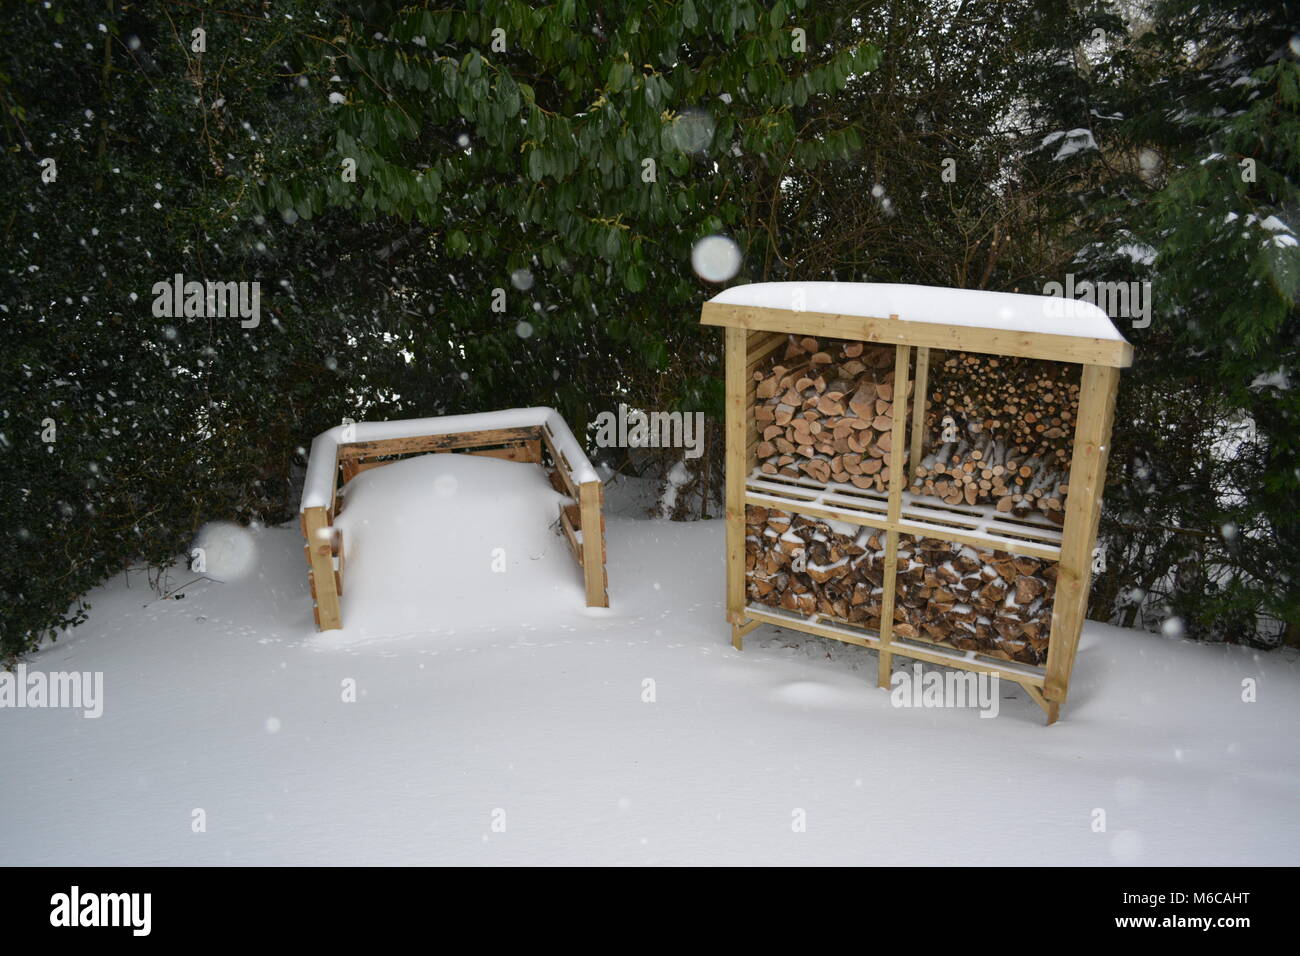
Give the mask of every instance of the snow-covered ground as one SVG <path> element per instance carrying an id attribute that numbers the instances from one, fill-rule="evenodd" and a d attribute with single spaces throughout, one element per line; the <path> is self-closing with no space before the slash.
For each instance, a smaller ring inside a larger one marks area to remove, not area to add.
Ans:
<path id="1" fill-rule="evenodd" d="M 0 864 L 489 864 L 493 863 L 692 864 L 1295 864 L 1299 862 L 1300 666 L 1293 654 L 1204 646 L 1088 623 L 1063 721 L 1051 727 L 1020 688 L 1004 683 L 997 719 L 981 719 L 978 709 L 899 709 L 875 683 L 874 653 L 764 625 L 735 653 L 722 615 L 722 524 L 649 521 L 632 502 L 608 520 L 611 610 L 583 608 L 580 576 L 564 541 L 551 530 L 555 496 L 536 467 L 440 454 L 370 471 L 355 481 L 343 516 L 349 541 L 343 631 L 314 633 L 300 535 L 291 527 L 255 531 L 256 571 L 238 583 L 190 583 L 180 599 L 159 599 L 139 572 L 95 591 L 90 621 L 30 660 L 33 670 L 104 672 L 104 713 L 96 720 L 67 709 L 0 709 Z M 1246 678 L 1257 681 L 1258 701 L 1241 700 Z M 173 585 L 193 578 L 182 568 L 171 573 Z"/>

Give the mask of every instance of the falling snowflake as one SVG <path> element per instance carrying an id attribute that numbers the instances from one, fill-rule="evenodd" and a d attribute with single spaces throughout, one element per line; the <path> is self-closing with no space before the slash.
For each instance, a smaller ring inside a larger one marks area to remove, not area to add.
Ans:
<path id="1" fill-rule="evenodd" d="M 692 249 L 691 261 L 694 271 L 704 280 L 717 283 L 728 281 L 739 272 L 742 256 L 739 246 L 730 238 L 719 235 L 712 235 L 699 240 Z"/>

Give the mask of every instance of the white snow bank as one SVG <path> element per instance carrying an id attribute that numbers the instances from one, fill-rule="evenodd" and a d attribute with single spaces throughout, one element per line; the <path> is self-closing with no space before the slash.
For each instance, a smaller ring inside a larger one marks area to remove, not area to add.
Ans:
<path id="1" fill-rule="evenodd" d="M 1299 667 L 1294 653 L 1201 645 L 1086 622 L 1068 704 L 1052 728 L 1020 687 L 1002 682 L 996 720 L 973 709 L 900 709 L 876 683 L 875 652 L 763 625 L 735 653 L 723 614 L 724 523 L 608 518 L 609 558 L 617 605 L 588 617 L 577 568 L 564 550 L 537 558 L 532 523 L 501 521 L 476 534 L 455 513 L 509 490 L 539 509 L 554 508 L 549 489 L 532 488 L 540 469 L 491 459 L 436 454 L 358 475 L 345 513 L 359 553 L 349 552 L 343 632 L 315 634 L 298 530 L 290 527 L 256 531 L 255 571 L 235 585 L 201 581 L 182 588 L 183 600 L 158 600 L 140 571 L 93 591 L 89 621 L 32 657 L 32 670 L 103 673 L 103 715 L 86 720 L 79 710 L 1 709 L 0 865 L 477 865 L 489 864 L 870 865 L 1293 865 L 1300 856 Z M 411 514 L 395 496 L 431 480 L 434 505 Z M 387 633 L 354 631 L 381 601 L 395 603 Z M 509 555 L 507 572 L 489 571 L 496 546 Z M 438 498 L 438 481 L 450 473 L 457 493 Z M 806 832 L 791 832 L 794 810 L 806 813 Z M 1246 679 L 1259 686 L 1255 702 L 1242 700 Z M 204 833 L 191 829 L 196 808 L 207 816 Z M 173 587 L 192 580 L 182 567 L 170 575 Z M 1095 830 L 1097 807 L 1105 809 L 1106 830 Z"/>
<path id="2" fill-rule="evenodd" d="M 364 422 L 337 426 L 321 433 L 313 441 L 299 510 L 314 507 L 328 507 L 332 500 L 336 477 L 336 450 L 340 443 L 377 441 L 499 429 L 548 426 L 556 448 L 567 458 L 574 481 L 580 484 L 598 480 L 598 476 L 579 443 L 560 414 L 550 407 L 531 407 L 461 415 L 379 422 Z"/>
<path id="3" fill-rule="evenodd" d="M 775 282 L 732 286 L 709 300 L 721 304 L 881 318 L 897 315 L 900 320 L 1022 332 L 1043 333 L 1120 341 L 1124 339 L 1104 310 L 1091 303 L 1075 299 L 1064 300 L 1057 297 L 902 284 L 838 282 Z"/>
<path id="4" fill-rule="evenodd" d="M 564 538 L 555 532 L 559 503 L 568 499 L 553 489 L 542 469 L 535 466 L 472 455 L 432 454 L 416 456 L 361 473 L 348 485 L 346 505 L 334 524 L 342 530 L 347 560 L 342 601 L 343 629 L 320 633 L 321 646 L 345 645 L 394 634 L 444 632 L 508 618 L 511 609 L 523 620 L 542 616 L 559 620 L 586 604 L 581 573 Z"/>

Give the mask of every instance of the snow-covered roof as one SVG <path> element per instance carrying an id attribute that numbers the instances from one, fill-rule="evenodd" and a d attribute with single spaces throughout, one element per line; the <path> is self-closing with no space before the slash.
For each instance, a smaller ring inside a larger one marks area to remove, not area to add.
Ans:
<path id="1" fill-rule="evenodd" d="M 1104 343 L 1098 353 L 1117 358 L 1113 363 L 1087 355 L 1074 361 L 1101 361 L 1105 364 L 1128 365 L 1131 361 L 1131 348 L 1104 310 L 1089 301 L 1073 298 L 903 284 L 840 282 L 773 282 L 734 286 L 721 292 L 706 303 L 705 324 L 744 325 L 758 329 L 772 325 L 753 324 L 710 315 L 710 306 L 726 306 L 791 312 L 792 325 L 797 325 L 796 313 L 815 313 L 823 316 L 874 319 L 976 329 L 1008 334 L 1021 343 L 1040 336 L 1056 336 Z M 895 330 L 897 334 L 873 336 L 871 340 L 981 350 L 974 344 L 938 341 L 934 332 L 919 332 L 913 342 L 905 332 Z M 1007 354 L 1031 354 L 1034 349 L 1008 350 Z"/>
<path id="2" fill-rule="evenodd" d="M 402 420 L 358 423 L 336 426 L 320 434 L 313 440 L 299 510 L 315 507 L 330 507 L 333 501 L 337 469 L 338 445 L 504 429 L 548 426 L 554 447 L 566 457 L 573 480 L 579 484 L 599 479 L 584 450 L 561 415 L 550 407 L 529 407 L 481 413 Z"/>

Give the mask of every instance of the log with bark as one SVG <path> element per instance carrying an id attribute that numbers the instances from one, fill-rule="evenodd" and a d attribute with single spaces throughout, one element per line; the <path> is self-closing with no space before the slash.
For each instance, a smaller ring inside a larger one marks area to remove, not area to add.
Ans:
<path id="1" fill-rule="evenodd" d="M 761 472 L 788 477 L 809 477 L 819 482 L 846 484 L 862 489 L 887 490 L 890 477 L 889 457 L 892 445 L 895 349 L 844 340 L 791 335 L 783 352 L 779 348 L 765 367 L 754 372 L 754 414 L 758 435 L 757 455 Z"/>
<path id="2" fill-rule="evenodd" d="M 1056 564 L 1005 552 L 901 535 L 897 563 L 893 634 L 1034 665 L 1045 661 L 1057 571 Z M 751 505 L 746 512 L 746 585 L 750 601 L 806 615 L 817 614 L 839 622 L 879 631 L 884 591 L 885 532 Z"/>
<path id="3" fill-rule="evenodd" d="M 1045 662 L 1057 574 L 1057 563 L 925 537 L 901 536 L 899 545 L 898 574 L 899 583 L 898 606 L 906 620 L 904 626 L 895 625 L 894 634 L 936 642 L 1006 660 L 1036 665 Z"/>
<path id="4" fill-rule="evenodd" d="M 1042 515 L 1059 524 L 1063 523 L 1074 428 L 1078 409 L 1079 377 L 1078 366 L 998 356 L 946 353 L 932 360 L 928 387 L 924 455 L 912 473 L 912 492 L 939 497 L 949 504 L 995 504 L 999 512 L 1019 517 Z"/>
<path id="5" fill-rule="evenodd" d="M 883 592 L 885 532 L 753 506 L 747 507 L 746 552 L 747 588 L 750 600 L 806 615 L 818 614 L 871 629 L 879 629 Z"/>

